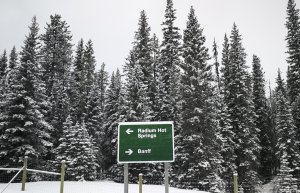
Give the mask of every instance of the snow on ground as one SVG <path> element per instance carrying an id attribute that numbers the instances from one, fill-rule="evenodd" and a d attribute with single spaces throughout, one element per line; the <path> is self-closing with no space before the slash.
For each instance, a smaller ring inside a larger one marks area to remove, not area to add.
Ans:
<path id="1" fill-rule="evenodd" d="M 64 187 L 64 193 L 124 193 L 124 185 L 120 183 L 117 183 L 109 181 L 85 182 L 72 182 L 66 181 Z M 60 187 L 60 182 L 48 182 L 42 181 L 44 182 L 34 182 L 26 183 L 26 189 L 24 193 L 59 193 Z M 143 185 L 143 193 L 164 193 L 165 189 L 164 185 Z M 13 183 L 2 193 L 21 193 L 21 183 Z M 188 190 L 178 189 L 170 187 L 169 192 L 172 193 L 207 193 L 207 192 L 192 190 Z M 129 193 L 138 193 L 138 184 L 129 184 Z M 0 183 L 0 192 L 2 191 L 6 184 Z"/>
<path id="2" fill-rule="evenodd" d="M 265 184 L 258 188 L 258 191 L 259 189 L 261 193 L 273 193 L 274 188 L 275 184 L 274 186 L 274 180 L 272 180 L 272 181 L 266 184 Z"/>

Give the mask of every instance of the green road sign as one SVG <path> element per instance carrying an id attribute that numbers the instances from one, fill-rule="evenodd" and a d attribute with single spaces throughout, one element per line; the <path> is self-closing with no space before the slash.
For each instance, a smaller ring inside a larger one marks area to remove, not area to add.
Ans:
<path id="1" fill-rule="evenodd" d="M 173 122 L 123 122 L 119 123 L 118 132 L 118 163 L 135 163 L 158 162 L 174 162 L 174 137 Z"/>

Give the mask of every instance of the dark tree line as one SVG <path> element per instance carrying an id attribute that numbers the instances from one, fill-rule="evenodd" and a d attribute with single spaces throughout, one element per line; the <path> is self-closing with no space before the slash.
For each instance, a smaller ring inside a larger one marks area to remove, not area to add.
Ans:
<path id="1" fill-rule="evenodd" d="M 269 89 L 269 96 L 266 95 L 266 84 L 260 59 L 257 55 L 252 56 L 251 70 L 247 62 L 247 56 L 238 27 L 234 24 L 229 35 L 225 34 L 221 50 L 214 40 L 211 53 L 206 46 L 206 37 L 192 6 L 182 35 L 175 24 L 176 14 L 172 0 L 167 0 L 162 30 L 163 35 L 161 43 L 155 34 L 151 35 L 151 30 L 145 10 L 141 11 L 137 30 L 122 73 L 118 69 L 110 74 L 106 71 L 104 62 L 99 70 L 95 70 L 96 64 L 93 41 L 80 39 L 74 52 L 69 25 L 58 15 L 51 15 L 44 34 L 39 34 L 39 26 L 34 16 L 20 53 L 14 46 L 9 55 L 4 51 L 0 59 L 0 167 L 6 167 L 14 163 L 21 163 L 24 156 L 29 156 L 32 164 L 40 162 L 49 167 L 57 167 L 62 160 L 66 160 L 68 180 L 92 180 L 99 179 L 109 173 L 113 179 L 121 175 L 122 167 L 116 163 L 117 147 L 117 124 L 122 121 L 174 121 L 176 157 L 171 169 L 171 185 L 182 188 L 196 188 L 216 193 L 233 191 L 231 185 L 233 172 L 238 172 L 240 186 L 247 192 L 254 192 L 257 185 L 278 176 L 276 186 L 278 192 L 283 192 L 292 187 L 299 187 L 300 171 L 300 94 L 300 29 L 299 10 L 293 0 L 288 0 L 286 24 L 287 59 L 288 69 L 286 83 L 279 70 L 275 90 Z M 163 178 L 163 168 L 161 164 L 131 164 L 130 173 L 132 181 L 137 180 L 138 173 L 142 172 L 148 182 Z"/>

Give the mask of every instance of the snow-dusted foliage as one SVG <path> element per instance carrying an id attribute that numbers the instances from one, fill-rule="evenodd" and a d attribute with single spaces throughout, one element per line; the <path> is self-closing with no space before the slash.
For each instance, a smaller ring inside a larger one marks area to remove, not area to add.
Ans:
<path id="1" fill-rule="evenodd" d="M 199 189 L 203 189 L 212 188 L 211 192 L 218 192 L 216 187 L 212 187 L 208 182 L 208 178 L 212 182 L 218 180 L 222 183 L 222 180 L 218 177 L 220 169 L 220 161 L 221 156 L 219 153 L 220 149 L 220 145 L 217 141 L 216 135 L 217 129 L 216 112 L 213 97 L 215 87 L 213 85 L 213 78 L 211 66 L 208 63 L 209 58 L 208 49 L 204 46 L 205 38 L 203 34 L 203 30 L 200 26 L 196 17 L 194 9 L 191 8 L 188 18 L 187 27 L 184 31 L 182 51 L 184 60 L 182 67 L 183 72 L 181 81 L 182 101 L 182 124 L 180 132 L 182 136 L 180 143 L 180 148 L 178 151 L 177 160 L 180 164 L 177 171 L 181 177 L 178 182 L 178 186 L 185 188 L 194 188 L 195 185 L 189 183 L 195 180 L 197 181 Z"/>
<path id="2" fill-rule="evenodd" d="M 224 102 L 227 108 L 228 118 L 230 128 L 233 133 L 234 153 L 235 158 L 234 162 L 236 166 L 240 181 L 243 187 L 247 187 L 251 193 L 254 191 L 254 186 L 259 182 L 257 173 L 258 163 L 258 157 L 260 149 L 258 136 L 259 130 L 254 123 L 255 119 L 254 104 L 252 100 L 252 95 L 251 76 L 247 70 L 248 66 L 246 64 L 246 54 L 242 44 L 242 39 L 236 24 L 234 24 L 231 33 L 229 41 L 227 54 L 223 60 L 225 65 L 223 66 Z"/>
<path id="3" fill-rule="evenodd" d="M 52 130 L 52 126 L 45 120 L 44 114 L 44 110 L 47 105 L 47 99 L 45 95 L 44 85 L 41 79 L 39 64 L 39 49 L 38 32 L 39 28 L 35 16 L 29 29 L 30 31 L 25 41 L 20 54 L 20 64 L 17 66 L 17 56 L 13 48 L 10 60 L 9 70 L 6 76 L 6 80 L 3 89 L 5 90 L 1 104 L 1 110 L 0 123 L 1 127 L 0 146 L 0 158 L 2 163 L 5 162 L 9 164 L 23 161 L 24 156 L 29 156 L 32 160 L 34 162 L 47 154 L 52 144 L 50 141 L 50 131 Z"/>
<path id="4" fill-rule="evenodd" d="M 281 74 L 279 70 L 277 80 L 277 84 L 275 96 L 276 102 L 276 130 L 278 138 L 277 147 L 278 150 L 277 155 L 282 161 L 282 156 L 288 164 L 287 166 L 291 169 L 291 174 L 297 175 L 299 171 L 300 157 L 299 151 L 297 147 L 297 141 L 295 133 L 295 127 L 292 116 L 290 106 L 287 99 L 285 95 L 284 83 L 281 77 Z M 281 169 L 282 162 L 280 166 Z"/>
<path id="5" fill-rule="evenodd" d="M 251 75 L 247 62 L 246 53 L 238 27 L 234 24 L 229 36 L 225 35 L 223 45 L 219 55 L 217 41 L 213 42 L 212 54 L 210 55 L 203 29 L 199 24 L 194 8 L 190 9 L 186 27 L 182 34 L 176 24 L 176 12 L 172 0 L 166 0 L 165 18 L 162 24 L 162 39 L 160 44 L 156 35 L 151 36 L 148 18 L 145 11 L 141 11 L 131 48 L 125 62 L 123 74 L 118 69 L 109 75 L 103 62 L 97 71 L 93 42 L 80 39 L 74 51 L 70 28 L 60 15 L 50 15 L 50 22 L 46 25 L 44 34 L 38 35 L 39 28 L 34 16 L 20 53 L 15 46 L 8 55 L 4 49 L 0 56 L 0 166 L 9 166 L 13 163 L 22 162 L 24 155 L 29 156 L 31 164 L 51 161 L 55 167 L 59 166 L 62 160 L 66 160 L 66 180 L 94 180 L 104 177 L 108 177 L 120 182 L 123 178 L 123 166 L 117 163 L 117 127 L 119 122 L 128 121 L 174 121 L 175 131 L 175 162 L 170 165 L 170 182 L 172 186 L 209 191 L 214 193 L 233 192 L 233 172 L 237 172 L 241 192 L 254 193 L 256 185 L 277 175 L 276 187 L 277 193 L 299 188 L 300 181 L 300 141 L 300 94 L 299 61 L 300 37 L 299 11 L 294 0 L 288 0 L 287 9 L 287 85 L 283 80 L 279 72 L 275 92 L 270 87 L 270 98 L 266 97 L 264 77 L 260 60 L 257 56 L 253 55 Z M 130 164 L 130 182 L 136 182 L 139 173 L 143 173 L 145 183 L 162 184 L 164 168 L 161 163 Z"/>
<path id="6" fill-rule="evenodd" d="M 261 65 L 260 60 L 256 55 L 253 55 L 252 68 L 253 90 L 253 95 L 254 109 L 256 116 L 254 121 L 256 126 L 260 131 L 258 135 L 261 149 L 259 156 L 260 164 L 259 174 L 264 178 L 271 178 L 275 173 L 277 165 L 273 159 L 276 157 L 275 152 L 275 146 L 276 142 L 275 137 L 275 131 L 273 127 L 272 127 L 270 114 L 268 114 L 269 110 L 267 103 L 267 100 L 265 92 L 265 83 L 264 76 Z"/>
<path id="7" fill-rule="evenodd" d="M 54 145 L 57 146 L 59 137 L 62 133 L 62 129 L 63 123 L 70 112 L 69 84 L 70 84 L 70 69 L 72 61 L 72 43 L 71 45 L 72 36 L 67 23 L 62 20 L 61 16 L 56 14 L 50 16 L 50 22 L 45 29 L 45 33 L 41 35 L 42 44 L 41 53 L 42 57 L 41 61 L 42 73 L 42 78 L 45 83 L 46 94 L 49 100 L 51 106 L 47 116 L 47 119 L 51 124 L 54 128 L 51 134 Z"/>
<path id="8" fill-rule="evenodd" d="M 65 160 L 67 166 L 66 169 L 66 175 L 68 180 L 96 180 L 98 169 L 97 171 L 98 166 L 96 158 L 96 153 L 93 147 L 92 140 L 88 133 L 84 122 L 80 123 L 73 124 L 70 116 L 69 115 L 64 123 L 63 132 L 62 136 L 59 140 L 60 144 L 55 151 L 57 155 L 57 160 L 59 164 L 63 160 Z"/>

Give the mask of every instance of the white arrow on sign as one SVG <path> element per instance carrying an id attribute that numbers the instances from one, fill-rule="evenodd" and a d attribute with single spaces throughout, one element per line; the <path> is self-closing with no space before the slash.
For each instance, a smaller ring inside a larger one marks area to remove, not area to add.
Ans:
<path id="1" fill-rule="evenodd" d="M 127 134 L 131 134 L 133 131 L 133 129 L 132 131 L 129 127 L 126 131 Z"/>
<path id="2" fill-rule="evenodd" d="M 127 149 L 129 150 L 124 152 L 127 153 L 129 155 L 130 155 L 134 152 L 130 149 Z"/>

